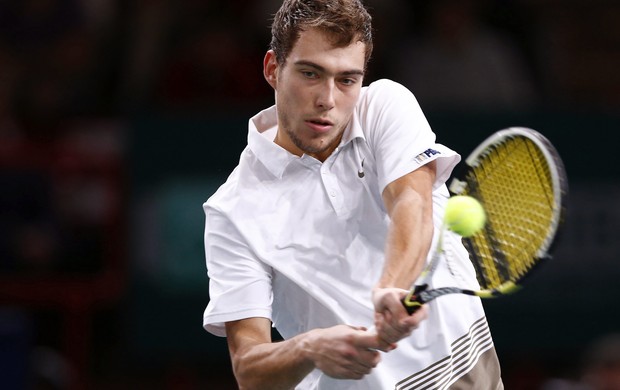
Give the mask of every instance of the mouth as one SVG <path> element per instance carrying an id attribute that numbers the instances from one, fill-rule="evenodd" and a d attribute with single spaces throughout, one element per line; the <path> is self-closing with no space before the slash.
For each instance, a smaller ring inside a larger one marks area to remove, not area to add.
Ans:
<path id="1" fill-rule="evenodd" d="M 333 126 L 333 122 L 332 122 L 328 120 L 319 118 L 314 118 L 316 119 L 309 119 L 304 122 L 312 129 L 317 132 L 322 133 L 329 131 Z"/>

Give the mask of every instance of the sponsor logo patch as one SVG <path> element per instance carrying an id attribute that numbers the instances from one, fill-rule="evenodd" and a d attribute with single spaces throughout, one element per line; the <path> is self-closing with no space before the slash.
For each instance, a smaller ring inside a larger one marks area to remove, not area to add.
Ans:
<path id="1" fill-rule="evenodd" d="M 432 149 L 429 148 L 415 157 L 416 162 L 421 163 L 428 159 L 437 154 L 442 154 L 439 151 Z"/>

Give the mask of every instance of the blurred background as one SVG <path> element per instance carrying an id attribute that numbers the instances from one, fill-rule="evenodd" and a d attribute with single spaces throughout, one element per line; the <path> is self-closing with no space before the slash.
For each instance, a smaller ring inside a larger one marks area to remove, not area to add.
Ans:
<path id="1" fill-rule="evenodd" d="M 248 117 L 273 103 L 272 92 L 262 77 L 262 58 L 270 41 L 269 21 L 281 2 L 277 0 L 0 0 L 0 389 L 235 389 L 225 342 L 202 330 L 202 313 L 209 299 L 202 240 L 204 218 L 201 206 L 233 169 L 245 144 Z M 620 377 L 620 305 L 620 268 L 615 264 L 620 254 L 620 163 L 617 150 L 620 140 L 620 2 L 608 0 L 368 0 L 375 22 L 375 50 L 366 83 L 387 76 L 412 88 L 440 141 L 465 155 L 483 138 L 502 127 L 525 126 L 538 129 L 554 143 L 564 159 L 570 180 L 569 214 L 556 254 L 519 294 L 485 303 L 508 389 L 576 389 L 584 374 Z"/>

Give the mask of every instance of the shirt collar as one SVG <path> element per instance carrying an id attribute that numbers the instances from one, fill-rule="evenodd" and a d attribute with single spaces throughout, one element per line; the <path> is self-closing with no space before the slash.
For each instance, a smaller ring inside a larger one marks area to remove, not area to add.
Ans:
<path id="1" fill-rule="evenodd" d="M 343 146 L 355 139 L 358 138 L 365 140 L 365 138 L 359 119 L 358 111 L 359 109 L 359 103 L 352 115 L 352 117 L 343 135 L 340 146 Z"/>
<path id="2" fill-rule="evenodd" d="M 274 141 L 277 124 L 277 112 L 275 105 L 260 112 L 249 120 L 248 145 L 253 152 L 265 167 L 276 177 L 281 178 L 287 166 L 292 162 L 299 158 L 278 145 Z M 358 108 L 353 112 L 351 120 L 344 133 L 339 147 L 342 147 L 356 138 L 365 138 L 357 113 Z"/>
<path id="3" fill-rule="evenodd" d="M 277 113 L 275 105 L 260 112 L 249 120 L 248 145 L 252 151 L 265 167 L 276 177 L 281 178 L 287 166 L 298 157 L 290 153 L 275 143 L 274 140 L 277 123 Z"/>

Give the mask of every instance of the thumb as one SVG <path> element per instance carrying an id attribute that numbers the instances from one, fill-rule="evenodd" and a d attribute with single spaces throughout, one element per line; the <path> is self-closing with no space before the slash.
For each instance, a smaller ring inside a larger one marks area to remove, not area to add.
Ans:
<path id="1" fill-rule="evenodd" d="M 381 342 L 376 331 L 372 330 L 373 331 L 367 331 L 365 330 L 357 334 L 352 344 L 357 347 L 369 349 L 378 349 L 383 346 L 384 343 Z"/>

